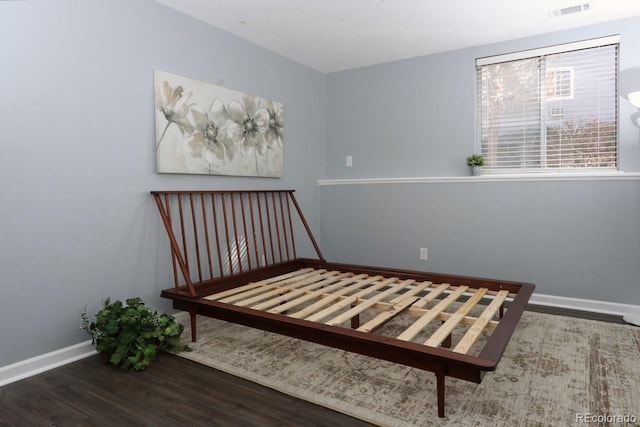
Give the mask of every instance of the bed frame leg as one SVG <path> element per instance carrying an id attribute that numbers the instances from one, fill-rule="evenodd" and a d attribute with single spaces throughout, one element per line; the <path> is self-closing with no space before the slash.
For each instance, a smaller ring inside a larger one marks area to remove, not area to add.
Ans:
<path id="1" fill-rule="evenodd" d="M 441 346 L 444 348 L 451 348 L 452 344 L 452 336 L 450 333 L 443 341 Z"/>
<path id="2" fill-rule="evenodd" d="M 360 316 L 359 314 L 351 318 L 351 327 L 352 329 L 356 329 L 360 327 Z"/>
<path id="3" fill-rule="evenodd" d="M 446 348 L 451 348 L 452 344 L 452 333 L 449 333 L 446 338 L 442 341 L 441 347 Z M 446 321 L 442 321 L 441 324 L 444 324 L 445 322 Z"/>
<path id="4" fill-rule="evenodd" d="M 192 342 L 196 342 L 197 338 L 196 325 L 196 318 L 197 312 L 194 306 L 189 310 L 190 318 L 191 334 L 191 338 Z"/>
<path id="5" fill-rule="evenodd" d="M 445 417 L 445 375 L 442 373 L 436 373 L 437 387 L 437 397 L 438 413 L 438 417 L 443 418 Z"/>

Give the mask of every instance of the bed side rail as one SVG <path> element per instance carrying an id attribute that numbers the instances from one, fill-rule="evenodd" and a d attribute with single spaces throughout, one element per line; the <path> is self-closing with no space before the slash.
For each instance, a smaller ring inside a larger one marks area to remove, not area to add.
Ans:
<path id="1" fill-rule="evenodd" d="M 264 267 L 297 259 L 294 230 L 294 224 L 302 224 L 320 260 L 325 261 L 305 218 L 294 196 L 294 190 L 264 190 L 244 191 L 152 191 L 170 242 L 175 289 L 187 289 L 190 295 L 196 296 L 196 285 L 216 279 L 243 273 Z"/>

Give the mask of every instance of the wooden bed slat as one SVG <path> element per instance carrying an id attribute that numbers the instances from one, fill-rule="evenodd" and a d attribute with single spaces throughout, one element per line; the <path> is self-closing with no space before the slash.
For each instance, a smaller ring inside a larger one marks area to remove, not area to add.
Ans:
<path id="1" fill-rule="evenodd" d="M 451 285 L 444 283 L 431 291 L 414 304 L 413 303 L 413 307 L 417 308 L 421 308 L 425 306 L 436 298 L 451 286 Z"/>
<path id="2" fill-rule="evenodd" d="M 467 326 L 471 326 L 477 321 L 477 317 L 469 316 L 465 316 L 460 323 Z M 445 321 L 449 319 L 452 315 L 451 313 L 441 312 L 437 317 L 438 320 Z M 490 328 L 494 328 L 498 326 L 499 322 L 491 320 L 486 326 Z M 407 310 L 408 313 L 414 314 L 414 309 L 410 306 Z M 423 314 L 429 310 L 417 309 Z"/>
<path id="3" fill-rule="evenodd" d="M 237 288 L 233 288 L 226 291 L 221 292 L 212 294 L 204 297 L 205 299 L 212 300 L 218 300 L 225 297 L 243 292 L 247 290 L 259 287 L 263 285 L 275 282 L 280 280 L 284 280 L 303 274 L 307 273 L 314 270 L 311 268 L 304 268 L 291 273 L 288 273 L 273 277 L 256 282 L 252 282 L 246 285 Z"/>
<path id="4" fill-rule="evenodd" d="M 265 301 L 259 304 L 250 306 L 252 309 L 259 310 L 266 310 L 277 305 L 280 305 L 297 297 L 338 281 L 343 277 L 347 277 L 349 273 L 341 274 L 337 271 L 330 271 L 318 277 L 313 277 L 304 281 L 298 285 L 302 287 L 297 287 L 285 293 L 281 293 L 276 297 Z"/>
<path id="5" fill-rule="evenodd" d="M 368 333 L 376 330 L 405 310 L 409 306 L 419 299 L 414 296 L 407 296 L 404 298 L 397 302 L 386 310 L 380 313 L 375 317 L 357 329 L 359 331 Z"/>
<path id="6" fill-rule="evenodd" d="M 347 303 L 341 304 L 340 309 L 350 304 L 355 306 L 350 312 L 353 316 L 341 314 L 341 318 L 329 320 L 327 324 L 336 325 L 345 321 L 368 308 L 375 308 L 381 312 L 374 318 L 357 330 L 371 332 L 382 326 L 400 312 L 406 311 L 416 317 L 421 317 L 429 313 L 429 309 L 421 308 L 452 287 L 447 284 L 438 285 L 421 298 L 415 297 L 411 304 L 407 304 L 408 298 L 424 291 L 435 285 L 430 282 L 417 283 L 411 288 L 388 302 L 380 301 L 384 298 L 367 298 L 360 294 L 349 296 L 346 295 L 380 279 L 380 276 L 368 277 L 363 274 L 356 276 L 349 272 L 341 273 L 336 270 L 330 272 L 306 268 L 294 272 L 276 276 L 229 290 L 202 297 L 209 300 L 216 300 L 240 306 L 248 306 L 256 310 L 266 310 L 271 313 L 281 313 L 314 299 L 318 300 L 315 305 L 305 308 L 303 314 L 296 313 L 290 316 L 302 318 L 334 301 L 341 302 L 348 298 Z M 482 325 L 481 328 L 495 328 L 499 323 L 495 320 L 474 317 L 465 315 L 457 319 L 459 323 L 467 326 Z M 491 293 L 497 296 L 489 307 L 499 307 L 510 294 L 507 290 Z M 454 314 L 441 311 L 435 318 L 444 322 L 448 321 Z M 412 281 L 406 281 L 396 287 L 395 293 L 403 288 L 411 286 Z M 377 290 L 364 289 L 367 294 Z M 351 282 L 355 284 L 345 288 Z"/>
<path id="7" fill-rule="evenodd" d="M 477 290 L 472 297 L 467 300 L 433 335 L 425 342 L 425 345 L 436 347 L 442 343 L 470 310 L 479 302 L 487 291 L 486 287 Z"/>
<path id="8" fill-rule="evenodd" d="M 509 295 L 508 291 L 499 291 L 497 295 L 491 303 L 486 308 L 459 342 L 453 350 L 455 352 L 466 354 L 477 339 L 484 328 L 488 325 L 495 314 L 503 304 L 505 299 Z"/>
<path id="9" fill-rule="evenodd" d="M 415 308 L 413 303 L 405 309 L 405 312 L 410 315 L 416 317 L 421 317 L 430 310 L 421 308 Z M 394 305 L 389 302 L 377 302 L 373 307 L 379 311 L 383 311 L 388 310 Z M 478 319 L 478 317 L 469 316 L 467 315 L 459 322 L 463 325 L 468 326 L 472 326 Z M 453 315 L 450 313 L 442 312 L 438 315 L 437 319 L 443 321 L 443 322 L 449 319 Z M 499 322 L 496 320 L 490 320 L 485 327 L 488 328 L 494 328 L 498 326 Z M 359 302 L 366 301 L 363 300 Z M 418 299 L 416 296 L 416 300 Z"/>
<path id="10" fill-rule="evenodd" d="M 368 295 L 381 289 L 396 281 L 398 278 L 389 278 L 359 291 L 354 294 L 341 299 L 339 298 L 334 298 L 334 296 L 342 296 L 337 293 L 329 295 L 318 302 L 332 302 L 338 300 L 334 304 L 322 310 L 306 316 L 304 320 L 318 322 L 332 314 L 352 304 L 359 298 Z M 361 288 L 367 285 L 380 280 L 382 276 L 375 276 L 375 277 L 362 282 Z M 312 313 L 316 310 L 310 312 Z"/>
<path id="11" fill-rule="evenodd" d="M 327 325 L 338 325 L 356 316 L 368 308 L 372 306 L 377 302 L 382 300 L 392 294 L 394 294 L 412 284 L 416 281 L 413 280 L 406 280 L 372 297 L 367 299 L 363 302 L 357 304 L 356 306 L 326 322 Z"/>
<path id="12" fill-rule="evenodd" d="M 416 285 L 409 291 L 393 299 L 388 303 L 384 303 L 377 301 L 375 305 L 377 306 L 381 304 L 388 305 L 385 309 L 375 317 L 357 329 L 358 331 L 365 332 L 371 332 L 382 326 L 419 299 L 420 298 L 414 296 L 421 292 L 426 288 L 433 284 L 430 282 L 423 282 Z"/>
<path id="13" fill-rule="evenodd" d="M 442 283 L 420 299 L 415 295 L 434 285 L 429 282 L 419 283 L 407 291 L 387 302 L 381 300 L 413 284 L 413 280 L 406 280 L 370 298 L 364 297 L 394 283 L 398 279 L 392 278 L 368 288 L 360 288 L 381 279 L 381 276 L 368 277 L 364 275 L 355 276 L 351 273 L 345 273 L 307 268 L 256 282 L 234 289 L 207 296 L 206 299 L 215 300 L 225 297 L 242 295 L 243 298 L 256 294 L 259 295 L 249 299 L 236 298 L 232 304 L 239 306 L 249 306 L 256 302 L 263 301 L 251 308 L 262 311 L 271 306 L 270 313 L 281 313 L 314 299 L 319 299 L 316 303 L 290 316 L 300 318 L 308 314 L 307 321 L 326 317 L 334 312 L 352 305 L 351 309 L 324 323 L 334 326 L 341 324 L 369 308 L 381 310 L 379 314 L 356 330 L 363 332 L 371 332 L 382 326 L 400 313 L 406 311 L 419 318 L 411 327 L 415 333 L 409 338 L 403 339 L 409 341 L 434 319 L 442 320 L 443 324 L 424 344 L 437 347 L 459 323 L 471 327 L 453 351 L 466 354 L 484 328 L 496 328 L 500 322 L 491 319 L 510 293 L 504 290 L 496 292 L 493 300 L 478 318 L 466 315 L 489 291 L 485 288 L 481 288 L 455 313 L 444 312 L 445 308 L 469 290 L 465 287 L 458 287 L 435 307 L 431 309 L 420 308 L 451 287 Z M 311 315 L 315 311 L 335 301 L 341 304 Z M 408 334 L 407 330 L 397 338 L 402 339 Z M 345 294 L 360 290 L 357 294 L 349 296 Z M 357 282 L 347 288 L 343 287 L 350 282 Z M 274 295 L 278 297 L 261 301 Z"/>
<path id="14" fill-rule="evenodd" d="M 309 301 L 314 299 L 319 300 L 314 304 L 319 304 L 321 299 L 327 297 L 329 292 L 330 293 L 337 289 L 338 291 L 334 294 L 336 299 L 345 294 L 353 290 L 361 287 L 359 280 L 368 277 L 364 274 L 343 278 L 338 282 L 325 288 L 320 291 L 310 291 L 304 295 L 297 298 L 287 303 L 269 310 L 270 313 L 280 313 L 294 307 L 296 307 Z M 355 282 L 356 283 L 345 288 L 345 286 Z M 304 317 L 304 313 L 300 315 Z M 307 307 L 308 309 L 312 307 Z"/>
<path id="15" fill-rule="evenodd" d="M 328 279 L 320 283 L 322 286 L 329 285 L 320 292 L 316 292 L 315 290 L 305 290 L 301 296 L 291 295 L 293 299 L 288 302 L 268 310 L 269 312 L 274 314 L 281 313 L 305 303 L 313 299 L 317 299 L 326 296 L 325 292 L 331 292 L 336 289 L 340 289 L 350 283 L 357 281 L 359 278 L 366 277 L 365 275 L 361 275 L 355 276 L 351 273 L 343 273 L 333 278 Z M 283 296 L 283 298 L 287 298 L 288 296 Z M 336 282 L 338 283 L 331 284 L 331 283 Z"/>
<path id="16" fill-rule="evenodd" d="M 220 299 L 218 301 L 225 303 L 232 303 L 240 305 L 236 303 L 257 294 L 260 294 L 269 290 L 285 286 L 316 275 L 313 271 L 305 272 L 289 277 L 273 281 L 261 281 L 258 287 Z"/>
<path id="17" fill-rule="evenodd" d="M 307 274 L 303 274 L 292 278 L 266 285 L 262 285 L 259 289 L 249 290 L 240 295 L 236 295 L 220 300 L 220 302 L 233 303 L 238 306 L 248 306 L 259 302 L 271 297 L 317 280 L 319 276 L 322 277 L 326 270 L 316 270 Z"/>
<path id="18" fill-rule="evenodd" d="M 428 324 L 433 320 L 448 306 L 452 303 L 469 288 L 466 286 L 460 286 L 446 298 L 432 308 L 397 337 L 397 339 L 408 341 L 412 339 Z M 419 300 L 416 304 L 420 302 Z"/>
<path id="19" fill-rule="evenodd" d="M 391 304 L 394 304 L 404 299 L 408 296 L 412 296 L 417 294 L 423 291 L 427 288 L 433 285 L 431 282 L 421 282 L 423 283 L 418 283 L 414 285 L 411 289 L 395 298 L 388 302 Z"/>
<path id="20" fill-rule="evenodd" d="M 324 297 L 315 303 L 293 314 L 289 315 L 289 317 L 298 318 L 304 318 L 319 309 L 337 300 L 341 296 L 368 285 L 373 282 L 382 278 L 382 276 L 378 276 L 370 277 L 364 274 L 353 277 L 351 281 L 355 281 L 356 283 Z"/>

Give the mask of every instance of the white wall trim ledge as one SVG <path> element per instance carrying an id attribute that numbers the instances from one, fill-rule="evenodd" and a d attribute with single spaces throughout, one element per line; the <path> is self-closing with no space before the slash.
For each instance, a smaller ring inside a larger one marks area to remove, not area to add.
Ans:
<path id="1" fill-rule="evenodd" d="M 317 185 L 322 186 L 351 185 L 376 184 L 411 184 L 422 183 L 426 184 L 447 183 L 474 183 L 497 182 L 524 182 L 533 181 L 538 182 L 551 181 L 555 182 L 560 181 L 594 181 L 611 180 L 615 181 L 640 180 L 640 172 L 624 173 L 626 172 L 602 172 L 598 173 L 569 173 L 547 174 L 534 173 L 526 174 L 496 174 L 473 176 L 429 177 L 363 178 L 329 179 L 318 180 Z"/>
<path id="2" fill-rule="evenodd" d="M 90 340 L 9 365 L 0 368 L 0 387 L 20 380 L 96 354 Z M 534 293 L 530 300 L 531 304 L 569 309 L 622 316 L 628 314 L 640 314 L 640 305 L 633 305 L 592 300 L 556 296 Z M 175 314 L 176 319 L 180 321 L 186 321 L 187 312 L 180 312 Z"/>

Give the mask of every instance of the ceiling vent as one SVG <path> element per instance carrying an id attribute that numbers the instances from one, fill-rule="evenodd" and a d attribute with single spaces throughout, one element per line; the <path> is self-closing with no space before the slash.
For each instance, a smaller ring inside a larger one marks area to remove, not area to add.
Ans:
<path id="1" fill-rule="evenodd" d="M 555 18 L 571 14 L 579 13 L 588 11 L 591 7 L 591 3 L 584 3 L 562 8 L 550 10 L 549 13 L 550 17 Z"/>

